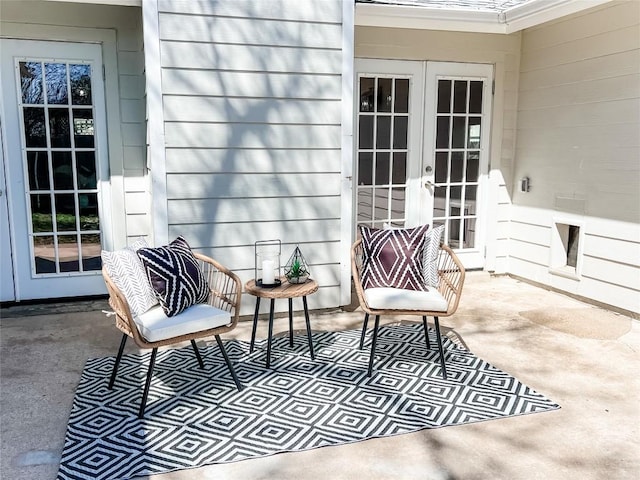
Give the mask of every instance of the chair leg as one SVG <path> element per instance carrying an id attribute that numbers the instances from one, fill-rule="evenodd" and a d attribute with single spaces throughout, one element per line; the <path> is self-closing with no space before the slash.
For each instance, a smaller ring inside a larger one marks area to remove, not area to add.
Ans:
<path id="1" fill-rule="evenodd" d="M 367 313 L 366 312 L 364 319 L 359 348 L 361 350 L 363 349 L 364 341 L 369 318 L 369 314 Z"/>
<path id="2" fill-rule="evenodd" d="M 227 354 L 219 335 L 215 335 L 216 341 L 221 351 L 225 361 L 229 369 L 235 383 L 237 387 L 238 391 L 241 391 L 243 387 L 238 378 L 231 362 Z"/>
<path id="3" fill-rule="evenodd" d="M 151 382 L 153 370 L 157 353 L 157 347 L 152 349 L 152 352 L 148 370 L 146 381 L 139 411 L 138 418 L 142 419 L 143 418 Z"/>
<path id="4" fill-rule="evenodd" d="M 204 369 L 204 364 L 198 347 L 196 344 L 195 339 L 194 341 L 192 338 L 191 343 L 192 346 L 198 361 L 199 365 L 201 369 Z"/>
<path id="5" fill-rule="evenodd" d="M 427 348 L 429 351 L 431 347 L 430 345 L 430 341 L 428 333 L 428 331 L 427 316 L 423 316 L 422 318 L 423 322 L 424 332 Z"/>
<path id="6" fill-rule="evenodd" d="M 123 353 L 128 336 L 127 334 L 123 334 L 120 345 L 119 349 L 114 365 L 110 380 L 108 385 L 108 389 L 111 390 L 114 384 L 117 372 Z"/>
<path id="7" fill-rule="evenodd" d="M 443 379 L 446 380 L 447 378 L 447 374 L 445 365 L 445 361 L 443 348 L 438 318 L 437 315 L 434 319 L 435 326 L 437 337 L 438 346 Z"/>
<path id="8" fill-rule="evenodd" d="M 375 351 L 376 347 L 379 324 L 380 315 L 376 315 L 375 320 L 373 332 L 372 343 L 369 363 L 368 372 L 368 376 L 369 378 L 372 374 L 373 363 L 375 355 Z"/>

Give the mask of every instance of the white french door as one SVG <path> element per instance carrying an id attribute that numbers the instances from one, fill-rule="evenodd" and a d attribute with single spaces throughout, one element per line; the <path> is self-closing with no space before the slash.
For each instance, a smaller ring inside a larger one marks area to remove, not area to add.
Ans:
<path id="1" fill-rule="evenodd" d="M 101 45 L 2 39 L 0 69 L 3 96 L 2 115 L 10 231 L 14 242 L 11 246 L 15 300 L 78 296 L 104 293 L 105 289 L 100 273 L 101 265 L 100 256 L 104 218 L 102 214 L 101 183 L 108 180 L 106 153 L 106 122 L 101 50 Z M 3 243 L 3 271 L 5 250 Z"/>
<path id="2" fill-rule="evenodd" d="M 444 242 L 456 250 L 467 268 L 482 268 L 484 264 L 484 230 L 486 211 L 485 197 L 487 188 L 492 79 L 493 69 L 491 65 L 387 60 L 356 60 L 356 122 L 355 195 L 356 223 L 376 227 L 409 227 L 421 224 L 445 225 Z"/>
<path id="3" fill-rule="evenodd" d="M 421 62 L 357 59 L 356 64 L 357 77 L 356 122 L 357 129 L 355 169 L 356 223 L 378 228 L 414 226 L 420 223 L 422 206 L 420 200 L 420 174 L 422 139 L 422 114 L 424 79 L 423 66 Z"/>
<path id="4" fill-rule="evenodd" d="M 466 268 L 483 268 L 485 261 L 485 247 L 486 201 L 488 182 L 489 146 L 493 69 L 492 65 L 437 62 L 427 62 L 426 74 L 424 176 L 425 208 L 431 215 L 431 221 L 436 225 L 445 224 L 444 242 L 454 249 Z"/>

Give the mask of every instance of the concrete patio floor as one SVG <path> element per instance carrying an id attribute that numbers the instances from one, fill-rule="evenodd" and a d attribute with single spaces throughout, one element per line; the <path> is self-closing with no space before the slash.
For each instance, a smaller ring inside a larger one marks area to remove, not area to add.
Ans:
<path id="1" fill-rule="evenodd" d="M 338 446 L 157 475 L 148 478 L 167 480 L 206 479 L 436 479 L 636 479 L 640 474 L 640 322 L 636 320 L 506 277 L 494 277 L 482 272 L 470 272 L 457 315 L 440 321 L 448 337 L 561 405 L 561 410 L 432 430 Z M 55 479 L 74 393 L 86 359 L 116 354 L 121 334 L 100 310 L 107 309 L 105 300 L 59 305 L 10 307 L 1 311 L 0 428 L 1 438 L 0 479 Z M 311 322 L 313 330 L 341 330 L 361 327 L 362 313 L 337 311 L 312 313 Z M 225 338 L 250 339 L 251 325 L 249 318 Z M 274 332 L 286 332 L 287 318 L 277 319 Z M 304 329 L 304 319 L 297 314 L 294 327 Z M 266 322 L 261 322 L 258 338 L 266 336 Z M 127 351 L 136 351 L 131 341 Z M 248 295 L 243 301 L 254 302 Z"/>

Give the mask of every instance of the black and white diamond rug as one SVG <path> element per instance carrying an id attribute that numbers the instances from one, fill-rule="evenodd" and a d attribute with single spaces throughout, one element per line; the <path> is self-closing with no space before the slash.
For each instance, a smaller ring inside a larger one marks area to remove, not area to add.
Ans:
<path id="1" fill-rule="evenodd" d="M 266 340 L 257 343 L 253 354 L 249 354 L 249 343 L 235 340 L 224 342 L 244 388 L 238 392 L 215 342 L 202 349 L 206 369 L 200 370 L 191 347 L 159 351 L 144 419 L 136 418 L 151 353 L 124 355 L 113 391 L 106 388 L 115 357 L 90 359 L 86 364 L 72 405 L 58 479 L 120 479 L 266 456 L 281 452 L 298 451 L 435 428 L 558 409 L 557 404 L 445 338 L 447 381 L 441 377 L 434 331 L 430 330 L 432 350 L 427 351 L 421 324 L 380 327 L 374 375 L 366 377 L 370 349 L 358 350 L 360 330 L 313 333 L 316 360 L 310 360 L 306 335 L 295 336 L 294 348 L 290 348 L 286 337 L 274 338 L 271 369 L 265 368 Z"/>

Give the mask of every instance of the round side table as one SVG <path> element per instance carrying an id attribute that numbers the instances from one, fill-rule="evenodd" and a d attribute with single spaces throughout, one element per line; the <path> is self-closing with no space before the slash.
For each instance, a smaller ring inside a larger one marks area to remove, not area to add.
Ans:
<path id="1" fill-rule="evenodd" d="M 298 284 L 292 284 L 287 281 L 285 277 L 281 277 L 282 284 L 275 287 L 261 287 L 256 285 L 253 279 L 248 281 L 245 285 L 245 291 L 250 294 L 256 297 L 256 305 L 254 313 L 252 332 L 250 347 L 250 352 L 253 352 L 254 346 L 261 298 L 266 298 L 270 299 L 270 309 L 268 331 L 267 352 L 266 367 L 270 367 L 270 360 L 273 329 L 274 310 L 275 300 L 284 298 L 288 299 L 289 325 L 289 343 L 292 348 L 293 344 L 293 310 L 292 308 L 293 298 L 302 297 L 306 324 L 307 336 L 311 358 L 314 359 L 314 354 L 307 302 L 306 296 L 318 291 L 318 285 L 316 281 L 311 279 L 304 283 Z"/>

